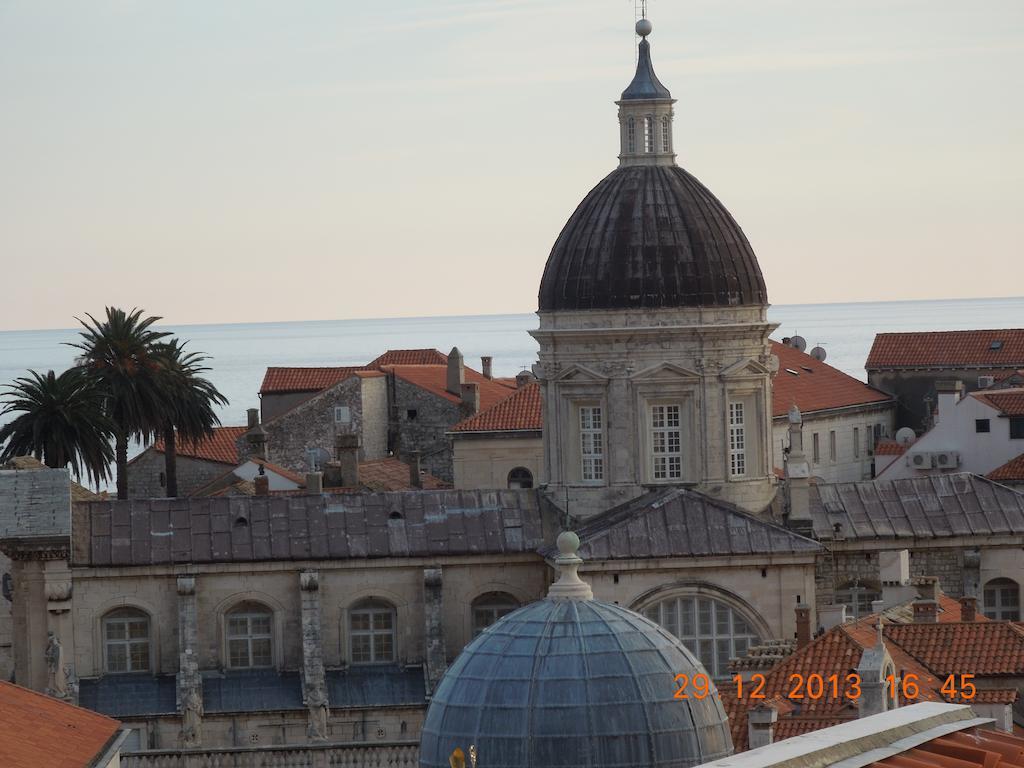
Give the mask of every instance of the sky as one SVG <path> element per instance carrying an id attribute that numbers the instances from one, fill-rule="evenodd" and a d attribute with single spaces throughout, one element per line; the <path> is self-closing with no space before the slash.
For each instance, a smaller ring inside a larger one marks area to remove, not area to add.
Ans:
<path id="1" fill-rule="evenodd" d="M 633 75 L 635 51 L 633 0 L 396 0 L 377 2 L 290 0 L 0 0 L 0 329 L 68 328 L 75 316 L 111 305 L 138 306 L 175 324 L 530 312 L 535 310 L 537 287 L 550 246 L 580 199 L 617 164 L 616 99 Z M 1004 0 L 649 0 L 655 70 L 674 95 L 677 161 L 704 182 L 730 209 L 755 248 L 774 304 L 1021 295 L 1024 275 L 1024 1 Z"/>

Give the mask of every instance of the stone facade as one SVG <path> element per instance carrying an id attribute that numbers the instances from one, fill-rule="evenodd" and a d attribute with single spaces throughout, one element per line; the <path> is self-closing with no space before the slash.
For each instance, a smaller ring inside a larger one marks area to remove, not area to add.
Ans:
<path id="1" fill-rule="evenodd" d="M 452 440 L 448 433 L 449 429 L 466 415 L 461 405 L 426 391 L 420 387 L 396 377 L 390 377 L 393 421 L 392 420 L 393 447 L 401 458 L 415 451 L 420 453 L 422 467 L 437 478 L 449 483 L 454 481 Z"/>
<path id="2" fill-rule="evenodd" d="M 539 312 L 540 329 L 531 333 L 540 343 L 539 361 L 534 370 L 543 387 L 545 436 L 545 474 L 554 497 L 566 500 L 574 515 L 590 516 L 641 495 L 645 487 L 665 483 L 690 485 L 701 491 L 758 512 L 769 505 L 775 494 L 771 447 L 771 356 L 768 338 L 775 326 L 766 321 L 766 307 L 659 310 Z M 682 477 L 660 480 L 654 476 L 649 427 L 652 405 L 675 404 L 681 408 Z M 579 408 L 594 406 L 602 408 L 603 478 L 586 481 L 581 470 Z M 742 476 L 731 472 L 728 444 L 730 403 L 742 402 L 745 415 L 745 462 Z"/>
<path id="3" fill-rule="evenodd" d="M 152 446 L 146 449 L 130 462 L 128 472 L 128 490 L 130 498 L 160 498 L 166 496 L 165 468 L 165 453 L 156 451 Z M 232 469 L 234 465 L 178 455 L 176 461 L 179 496 L 188 496 Z"/>
<path id="4" fill-rule="evenodd" d="M 543 439 L 539 433 L 454 433 L 453 449 L 454 483 L 456 488 L 479 489 L 508 487 L 510 473 L 517 468 L 526 468 L 532 475 L 535 488 L 545 483 Z"/>

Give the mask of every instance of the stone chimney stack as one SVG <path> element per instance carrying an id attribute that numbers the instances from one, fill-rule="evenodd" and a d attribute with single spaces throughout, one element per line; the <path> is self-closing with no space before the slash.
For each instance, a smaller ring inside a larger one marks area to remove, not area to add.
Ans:
<path id="1" fill-rule="evenodd" d="M 930 599 L 918 599 L 912 603 L 913 613 L 913 622 L 922 624 L 927 623 L 937 623 L 938 601 Z"/>
<path id="2" fill-rule="evenodd" d="M 941 593 L 938 578 L 933 576 L 920 578 L 916 584 L 919 596 L 923 599 L 938 601 Z"/>
<path id="3" fill-rule="evenodd" d="M 936 403 L 935 423 L 939 423 L 943 420 L 949 420 L 952 410 L 962 397 L 963 389 L 963 385 L 961 381 L 957 380 L 940 380 L 935 384 L 937 402 Z"/>
<path id="4" fill-rule="evenodd" d="M 250 458 L 254 458 L 267 459 L 267 436 L 261 424 L 257 423 L 248 433 L 247 437 L 250 453 Z"/>
<path id="5" fill-rule="evenodd" d="M 481 367 L 482 375 L 487 379 L 493 379 L 493 358 L 490 356 L 481 356 Z"/>
<path id="6" fill-rule="evenodd" d="M 321 494 L 323 491 L 323 474 L 320 472 L 308 472 L 306 475 L 306 491 L 310 494 Z"/>
<path id="7" fill-rule="evenodd" d="M 819 612 L 819 620 L 820 624 L 826 631 L 836 626 L 846 623 L 846 604 L 833 605 L 823 606 Z"/>
<path id="8" fill-rule="evenodd" d="M 748 742 L 750 750 L 769 745 L 773 743 L 775 725 L 778 719 L 778 711 L 768 703 L 763 702 L 748 710 Z"/>
<path id="9" fill-rule="evenodd" d="M 260 413 L 258 408 L 249 408 L 247 411 L 247 425 L 249 429 L 253 429 L 260 424 Z"/>
<path id="10" fill-rule="evenodd" d="M 887 608 L 918 598 L 917 590 L 910 584 L 909 551 L 905 550 L 883 550 L 878 553 L 879 563 L 879 579 L 881 583 L 884 603 Z"/>
<path id="11" fill-rule="evenodd" d="M 265 496 L 269 495 L 269 479 L 266 475 L 261 473 L 254 477 L 255 495 L 258 496 Z"/>
<path id="12" fill-rule="evenodd" d="M 335 437 L 335 462 L 337 466 L 337 480 L 341 487 L 359 487 L 359 460 L 360 438 L 358 434 L 340 434 Z"/>
<path id="13" fill-rule="evenodd" d="M 797 650 L 806 647 L 811 641 L 811 620 L 810 616 L 811 606 L 803 602 L 796 605 L 796 626 Z"/>
<path id="14" fill-rule="evenodd" d="M 961 622 L 976 622 L 977 598 L 973 596 L 965 596 L 960 598 Z"/>
<path id="15" fill-rule="evenodd" d="M 479 384 L 475 383 L 463 383 L 461 386 L 461 411 L 464 417 L 476 415 L 480 410 L 480 397 Z"/>
<path id="16" fill-rule="evenodd" d="M 448 357 L 447 370 L 446 389 L 449 393 L 461 397 L 462 393 L 462 386 L 465 380 L 464 361 L 463 356 L 457 347 L 453 347 Z"/>
<path id="17" fill-rule="evenodd" d="M 415 488 L 423 488 L 421 465 L 421 455 L 419 451 L 414 451 L 409 454 L 407 459 L 409 467 L 410 479 L 410 485 Z"/>

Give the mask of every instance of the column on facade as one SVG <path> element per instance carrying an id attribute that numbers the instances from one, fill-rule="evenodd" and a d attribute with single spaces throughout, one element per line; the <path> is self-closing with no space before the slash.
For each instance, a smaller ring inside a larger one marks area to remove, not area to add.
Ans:
<path id="1" fill-rule="evenodd" d="M 325 741 L 328 737 L 328 724 L 329 706 L 322 649 L 321 610 L 321 601 L 319 589 L 319 572 L 314 570 L 305 570 L 300 573 L 301 621 L 303 660 L 303 699 L 308 711 L 307 737 L 311 741 Z"/>
<path id="2" fill-rule="evenodd" d="M 439 566 L 424 568 L 424 605 L 427 694 L 431 695 L 446 670 L 446 652 L 443 619 L 442 591 L 443 587 L 442 570 Z"/>
<path id="3" fill-rule="evenodd" d="M 186 575 L 177 577 L 179 670 L 177 676 L 177 706 L 181 717 L 182 725 L 180 736 L 182 747 L 193 748 L 201 746 L 202 742 L 201 724 L 204 712 L 202 683 L 197 654 L 197 629 L 196 580 L 194 576 Z"/>

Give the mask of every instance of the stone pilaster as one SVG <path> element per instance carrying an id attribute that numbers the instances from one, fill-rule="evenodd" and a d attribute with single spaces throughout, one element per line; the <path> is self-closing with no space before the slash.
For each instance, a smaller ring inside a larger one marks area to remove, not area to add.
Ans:
<path id="1" fill-rule="evenodd" d="M 307 737 L 311 741 L 326 741 L 328 737 L 328 725 L 329 707 L 322 649 L 321 614 L 321 602 L 319 588 L 319 575 L 317 571 L 308 570 L 300 573 L 302 644 L 303 652 L 303 698 L 308 711 Z"/>
<path id="2" fill-rule="evenodd" d="M 195 748 L 202 746 L 202 719 L 204 712 L 203 704 L 202 679 L 199 669 L 197 650 L 197 629 L 196 580 L 194 576 L 179 576 L 177 580 L 179 671 L 177 677 L 177 705 L 182 721 L 182 728 L 180 734 L 181 746 L 185 748 Z"/>
<path id="3" fill-rule="evenodd" d="M 42 569 L 47 611 L 47 645 L 46 656 L 48 675 L 46 692 L 50 695 L 77 705 L 78 691 L 77 678 L 74 671 L 74 635 L 71 610 L 72 586 L 71 573 L 67 559 L 46 561 Z"/>
<path id="4" fill-rule="evenodd" d="M 442 585 L 442 571 L 441 567 L 431 568 L 424 568 L 424 604 L 427 693 L 431 695 L 446 670 L 446 651 L 443 622 Z"/>

